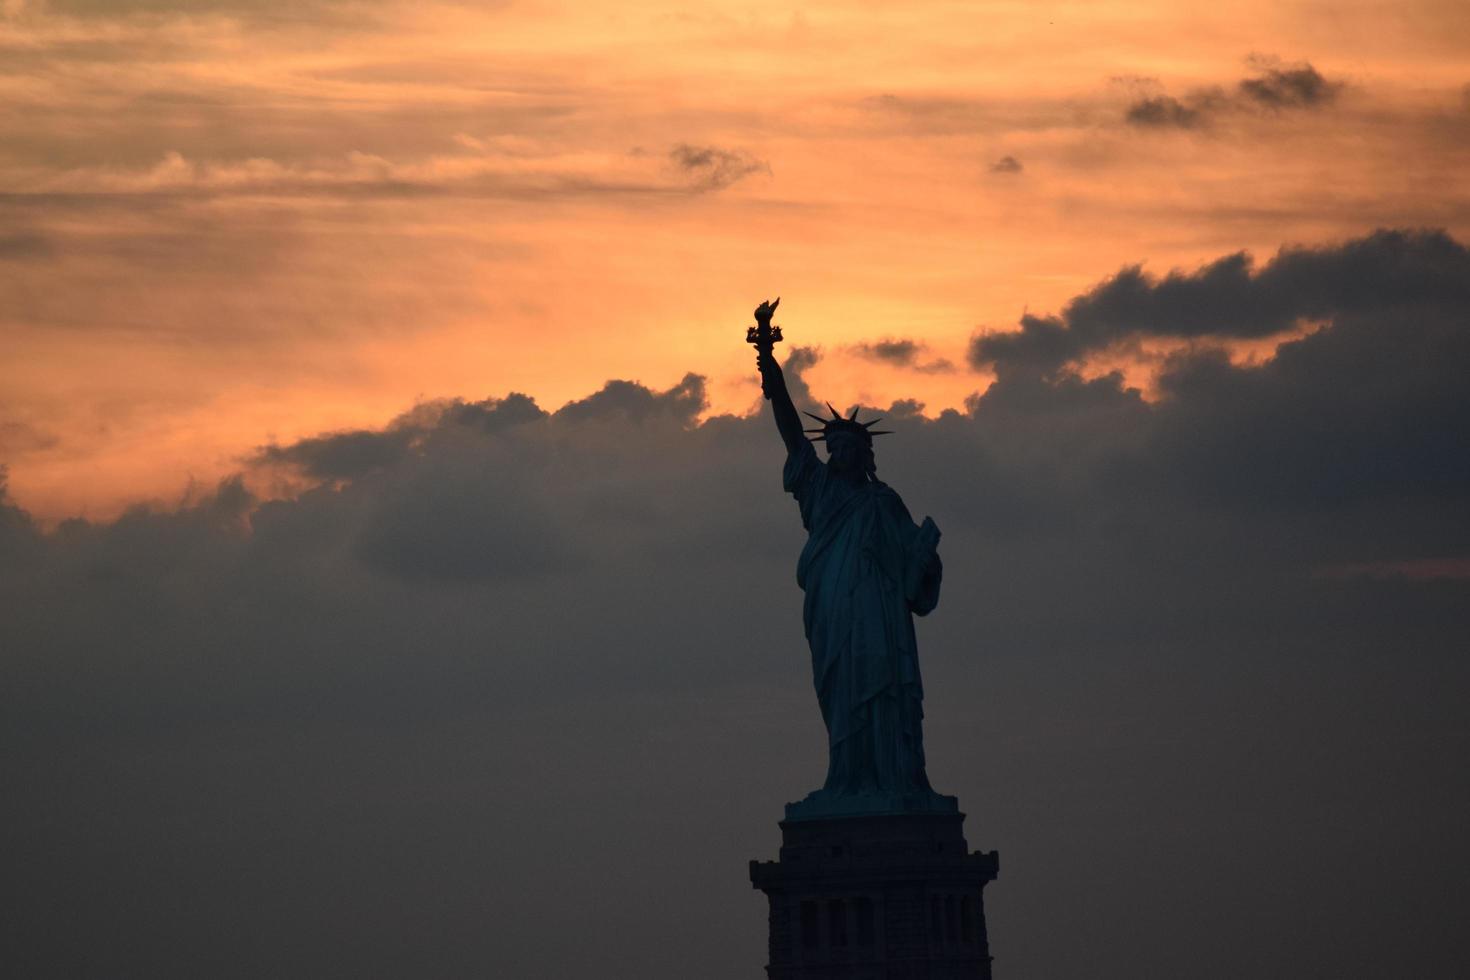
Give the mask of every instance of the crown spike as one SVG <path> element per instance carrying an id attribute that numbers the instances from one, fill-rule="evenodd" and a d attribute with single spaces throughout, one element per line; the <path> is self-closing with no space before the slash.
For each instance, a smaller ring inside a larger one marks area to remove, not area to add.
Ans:
<path id="1" fill-rule="evenodd" d="M 859 409 L 859 406 L 854 406 L 849 416 L 848 417 L 848 421 L 856 421 Z"/>
<path id="2" fill-rule="evenodd" d="M 806 415 L 814 420 L 825 424 L 828 420 L 820 416 L 803 410 L 802 413 Z"/>
<path id="3" fill-rule="evenodd" d="M 869 428 L 881 421 L 883 421 L 881 417 L 864 422 L 861 423 L 864 427 Z"/>
<path id="4" fill-rule="evenodd" d="M 830 402 L 826 402 L 827 406 L 831 412 L 833 418 L 831 419 L 840 420 L 844 417 L 832 406 Z"/>
<path id="5" fill-rule="evenodd" d="M 874 436 L 884 435 L 889 434 L 893 434 L 893 430 L 869 430 L 869 435 Z"/>

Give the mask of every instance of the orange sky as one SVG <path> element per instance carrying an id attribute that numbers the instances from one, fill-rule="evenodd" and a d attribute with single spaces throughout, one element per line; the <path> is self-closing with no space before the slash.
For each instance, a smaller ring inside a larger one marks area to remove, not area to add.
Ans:
<path id="1" fill-rule="evenodd" d="M 780 293 L 787 338 L 824 351 L 809 380 L 834 403 L 920 397 L 933 413 L 989 382 L 965 366 L 966 341 L 979 329 L 1011 329 L 1024 308 L 1044 314 L 1126 263 L 1161 271 L 1247 248 L 1263 260 L 1282 244 L 1339 240 L 1383 225 L 1444 227 L 1463 240 L 1470 228 L 1470 7 L 1461 2 L 1181 3 L 427 3 L 237 0 L 4 0 L 0 23 L 0 451 L 14 499 L 42 519 L 109 516 L 136 500 L 172 500 L 233 470 L 258 446 L 337 428 L 378 425 L 422 399 L 528 392 L 550 409 L 617 376 L 667 388 L 692 369 L 709 377 L 713 411 L 748 411 L 758 397 L 742 330 L 756 301 Z M 1311 102 L 1270 104 L 1239 84 L 1311 65 L 1325 87 Z M 865 359 L 856 348 L 889 337 L 923 345 L 909 368 Z M 1129 109 L 1147 100 L 1181 114 L 1155 126 L 1129 120 Z"/>

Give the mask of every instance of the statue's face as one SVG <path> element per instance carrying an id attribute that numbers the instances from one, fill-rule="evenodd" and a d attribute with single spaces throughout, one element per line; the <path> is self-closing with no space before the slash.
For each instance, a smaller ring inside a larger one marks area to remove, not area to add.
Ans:
<path id="1" fill-rule="evenodd" d="M 865 474 L 876 470 L 874 454 L 870 443 L 858 437 L 840 433 L 832 433 L 826 440 L 828 453 L 829 465 L 833 470 L 843 473 Z"/>

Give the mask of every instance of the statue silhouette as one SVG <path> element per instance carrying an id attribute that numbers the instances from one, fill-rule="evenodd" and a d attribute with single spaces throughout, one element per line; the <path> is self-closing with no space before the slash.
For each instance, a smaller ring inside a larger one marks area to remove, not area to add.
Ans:
<path id="1" fill-rule="evenodd" d="M 773 352 L 781 329 L 770 324 L 779 299 L 759 306 L 746 338 L 755 345 L 763 392 L 772 405 L 777 427 L 788 451 L 783 486 L 796 497 L 808 538 L 798 563 L 797 580 L 805 595 L 803 618 L 812 658 L 814 684 L 829 739 L 829 769 L 823 787 L 787 808 L 788 820 L 854 814 L 957 810 L 956 798 L 934 793 L 926 776 L 922 736 L 923 696 L 912 616 L 928 614 L 937 605 L 943 568 L 936 549 L 940 531 L 929 517 L 917 526 L 897 493 L 877 478 L 873 444 L 875 420 L 864 422 L 830 408 L 831 418 L 814 416 L 821 428 L 804 430 Z M 820 461 L 807 434 L 826 444 L 828 461 Z"/>

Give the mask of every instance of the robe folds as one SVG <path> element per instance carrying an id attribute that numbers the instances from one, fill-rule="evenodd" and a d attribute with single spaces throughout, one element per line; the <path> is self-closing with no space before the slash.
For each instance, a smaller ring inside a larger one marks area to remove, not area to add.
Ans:
<path id="1" fill-rule="evenodd" d="M 936 549 L 939 532 L 930 518 L 918 527 L 896 492 L 879 481 L 855 484 L 832 474 L 809 443 L 789 455 L 783 474 L 785 489 L 796 497 L 808 538 L 799 561 L 797 579 L 804 592 L 804 625 L 811 652 L 814 684 L 829 739 L 829 767 L 824 787 L 798 806 L 810 811 L 855 812 L 946 808 L 952 798 L 933 793 L 926 775 L 922 740 L 923 694 L 912 615 L 925 615 L 937 605 L 942 571 Z"/>

